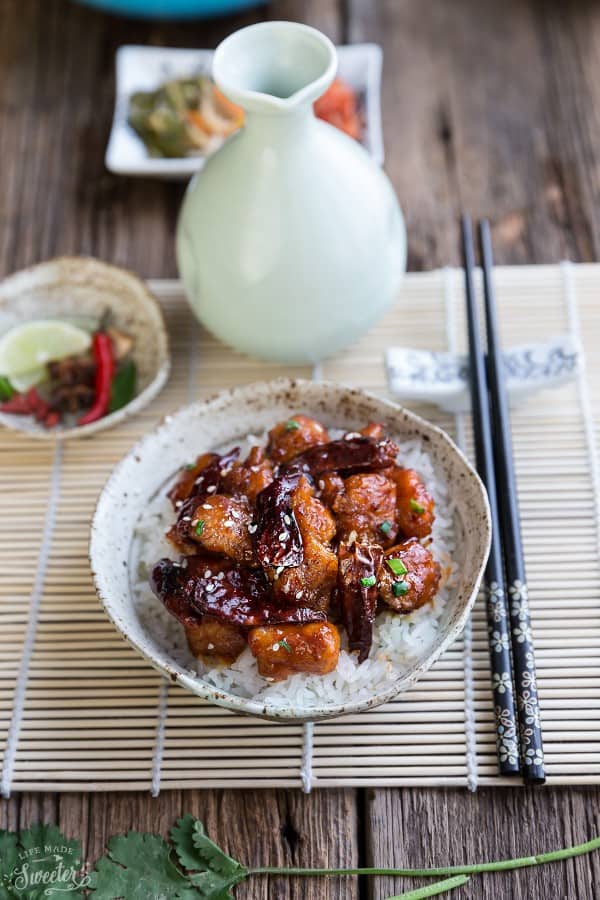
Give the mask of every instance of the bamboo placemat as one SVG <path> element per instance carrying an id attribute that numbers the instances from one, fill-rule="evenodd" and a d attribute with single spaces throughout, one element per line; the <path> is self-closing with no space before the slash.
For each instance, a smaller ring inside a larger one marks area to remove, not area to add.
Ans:
<path id="1" fill-rule="evenodd" d="M 483 605 L 480 598 L 466 632 L 415 688 L 383 708 L 306 728 L 243 717 L 203 702 L 166 682 L 120 638 L 98 603 L 90 579 L 87 556 L 88 526 L 96 498 L 112 466 L 160 417 L 179 406 L 221 388 L 284 374 L 311 376 L 310 370 L 265 364 L 237 355 L 213 340 L 194 323 L 177 282 L 153 282 L 151 286 L 163 302 L 171 335 L 174 365 L 170 383 L 153 405 L 132 421 L 88 439 L 55 446 L 0 432 L 0 743 L 3 794 L 23 790 L 97 790 L 199 787 L 444 785 L 517 784 L 497 778 Z M 505 345 L 574 331 L 585 345 L 587 369 L 577 382 L 534 396 L 512 416 L 529 580 L 549 784 L 600 783 L 600 490 L 594 428 L 600 416 L 600 265 L 558 266 L 497 268 L 496 276 Z M 321 376 L 387 394 L 382 360 L 385 347 L 394 344 L 440 349 L 464 347 L 462 280 L 458 270 L 409 275 L 396 308 L 353 349 L 321 365 Z M 428 406 L 416 409 L 470 446 L 469 423 Z"/>

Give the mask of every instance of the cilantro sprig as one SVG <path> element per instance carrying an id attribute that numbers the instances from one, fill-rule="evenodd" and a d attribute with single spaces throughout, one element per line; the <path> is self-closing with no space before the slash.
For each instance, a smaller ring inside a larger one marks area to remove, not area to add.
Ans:
<path id="1" fill-rule="evenodd" d="M 89 900 L 234 900 L 233 889 L 246 878 L 273 875 L 324 877 L 359 875 L 370 876 L 397 876 L 440 879 L 387 899 L 392 900 L 420 900 L 447 892 L 468 882 L 473 876 L 545 864 L 575 857 L 600 849 L 600 836 L 575 846 L 532 856 L 467 865 L 420 869 L 384 868 L 354 868 L 248 867 L 229 855 L 208 837 L 201 821 L 186 814 L 171 830 L 169 843 L 157 835 L 133 831 L 110 838 L 105 855 L 96 863 L 94 871 L 87 875 L 81 868 L 81 842 L 64 837 L 55 825 L 40 825 L 15 833 L 0 830 L 0 900 L 39 900 L 46 885 L 55 884 L 58 872 L 66 873 L 71 880 L 61 885 L 61 895 Z M 22 876 L 24 858 L 32 876 L 28 887 Z"/>

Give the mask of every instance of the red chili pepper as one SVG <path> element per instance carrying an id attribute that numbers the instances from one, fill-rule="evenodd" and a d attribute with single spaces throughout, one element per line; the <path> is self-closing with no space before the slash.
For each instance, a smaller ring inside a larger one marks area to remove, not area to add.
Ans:
<path id="1" fill-rule="evenodd" d="M 28 415 L 32 413 L 31 405 L 27 396 L 28 395 L 17 393 L 0 405 L 0 409 L 4 412 Z"/>
<path id="2" fill-rule="evenodd" d="M 114 371 L 114 362 L 111 338 L 104 332 L 95 332 L 93 336 L 93 351 L 96 365 L 95 380 L 95 400 L 91 408 L 78 420 L 77 425 L 83 425 L 88 424 L 101 418 L 107 413 L 110 400 L 111 388 Z"/>

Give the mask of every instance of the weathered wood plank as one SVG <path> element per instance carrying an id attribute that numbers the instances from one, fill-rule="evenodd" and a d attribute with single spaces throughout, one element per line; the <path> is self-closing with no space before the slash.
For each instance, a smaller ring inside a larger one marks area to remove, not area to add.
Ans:
<path id="1" fill-rule="evenodd" d="M 485 789 L 473 794 L 464 792 L 437 790 L 379 790 L 367 794 L 368 859 L 370 865 L 429 867 L 515 857 L 542 852 L 585 841 L 597 833 L 600 789 L 571 789 L 537 790 L 516 788 L 503 790 Z M 596 855 L 511 873 L 495 873 L 477 877 L 468 885 L 452 893 L 453 897 L 492 900 L 503 897 L 519 900 L 544 897 L 591 898 L 598 896 L 600 888 L 600 857 Z M 369 897 L 378 900 L 426 882 L 387 878 L 371 882 Z"/>

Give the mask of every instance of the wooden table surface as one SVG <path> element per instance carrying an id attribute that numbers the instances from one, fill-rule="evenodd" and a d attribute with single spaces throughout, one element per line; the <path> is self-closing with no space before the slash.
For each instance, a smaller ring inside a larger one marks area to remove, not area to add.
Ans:
<path id="1" fill-rule="evenodd" d="M 182 193 L 181 185 L 114 177 L 104 171 L 103 158 L 113 106 L 115 50 L 123 42 L 209 48 L 234 29 L 262 18 L 298 19 L 318 26 L 336 42 L 377 41 L 384 49 L 383 110 L 387 168 L 408 219 L 410 269 L 424 269 L 459 262 L 457 217 L 461 209 L 493 218 L 497 261 L 511 263 L 598 260 L 600 242 L 600 5 L 589 0 L 558 2 L 539 0 L 279 0 L 244 15 L 205 23 L 153 24 L 108 17 L 65 0 L 3 0 L 0 24 L 0 275 L 59 253 L 91 254 L 135 269 L 144 276 L 176 276 L 172 237 Z M 0 827 L 14 828 L 38 821 L 57 822 L 70 835 L 82 838 L 87 859 L 98 858 L 109 836 L 132 827 L 166 833 L 176 817 L 186 811 L 201 816 L 213 836 L 243 860 L 272 865 L 438 865 L 533 853 L 585 840 L 597 830 L 600 789 L 514 789 L 479 790 L 322 790 L 305 797 L 298 791 L 171 791 L 154 800 L 144 794 L 17 795 L 0 804 Z M 562 864 L 477 880 L 451 896 L 484 898 L 600 897 L 600 854 Z M 408 886 L 400 880 L 264 880 L 239 888 L 239 898 L 383 898 Z"/>

